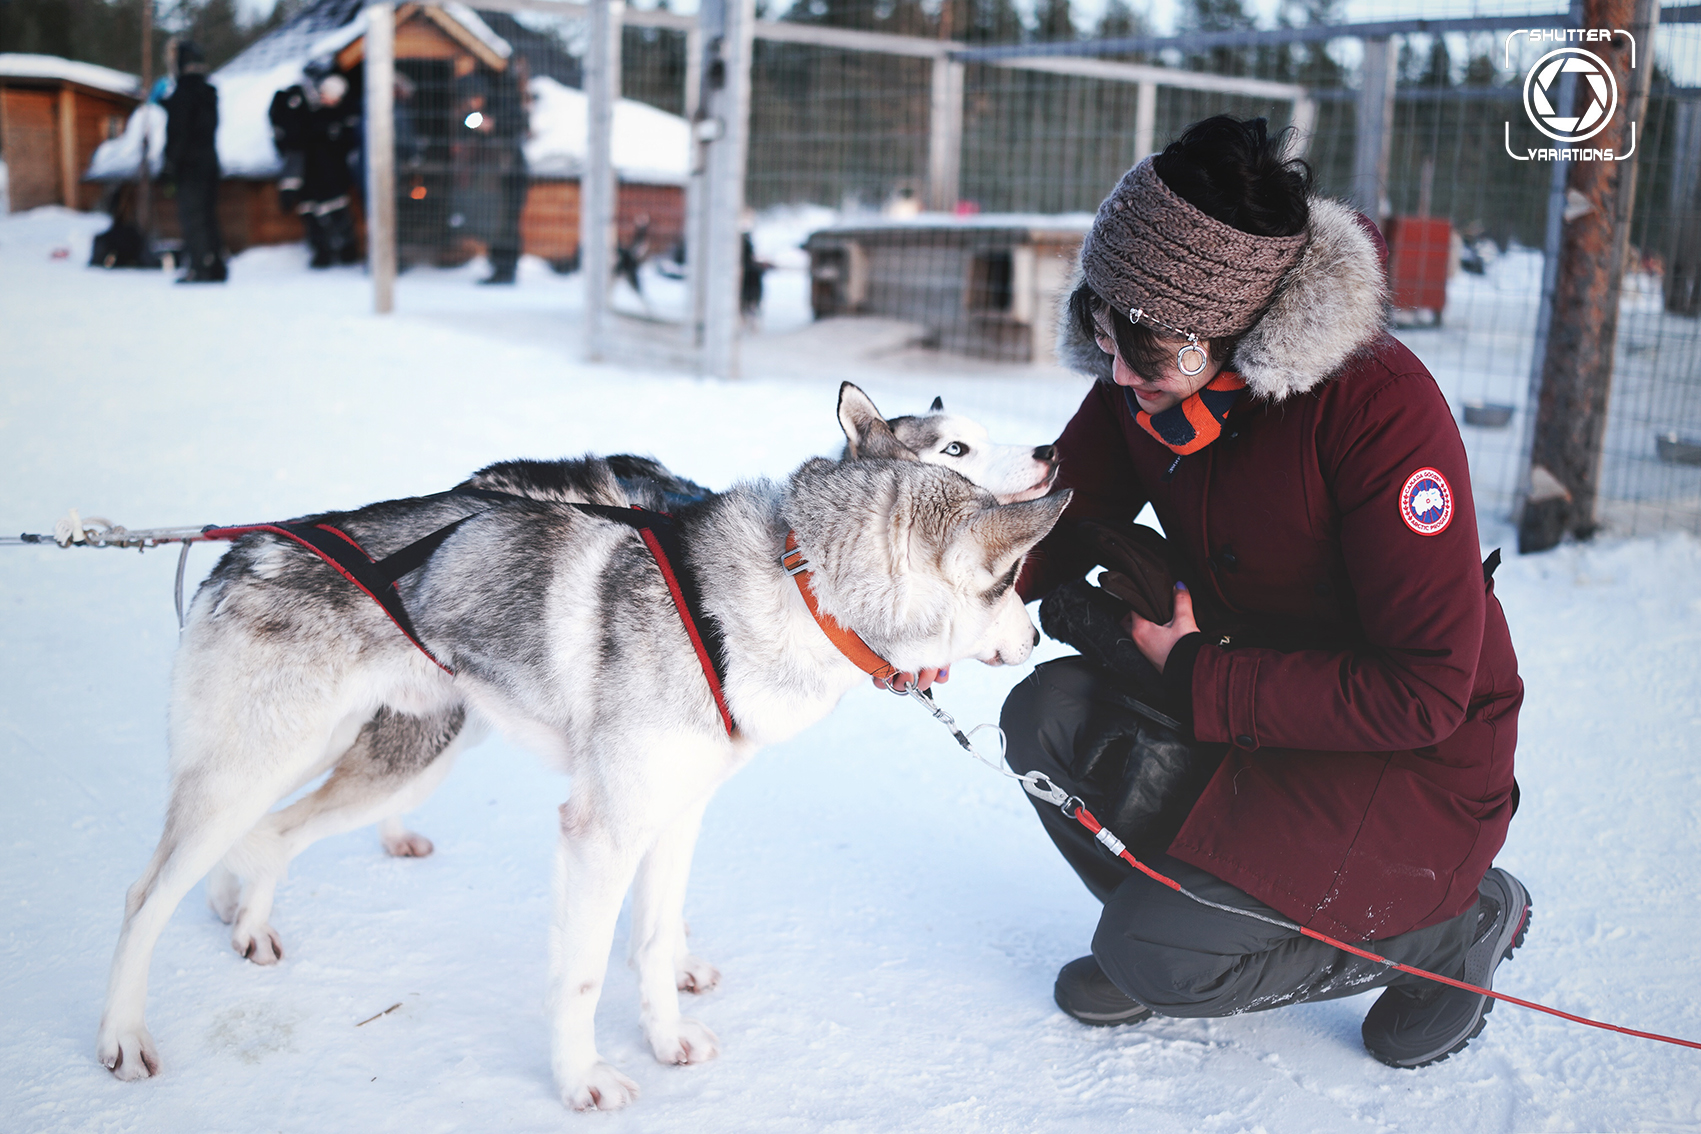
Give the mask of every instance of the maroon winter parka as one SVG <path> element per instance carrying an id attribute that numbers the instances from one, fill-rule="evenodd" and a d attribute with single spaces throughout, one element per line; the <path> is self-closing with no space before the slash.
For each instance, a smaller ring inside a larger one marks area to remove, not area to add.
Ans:
<path id="1" fill-rule="evenodd" d="M 1137 426 L 1120 386 L 1097 382 L 1057 442 L 1062 483 L 1076 492 L 1066 517 L 1133 518 L 1150 501 L 1169 540 L 1185 551 L 1197 579 L 1255 629 L 1252 645 L 1207 641 L 1193 665 L 1192 704 L 1197 739 L 1232 745 L 1169 852 L 1229 882 L 1306 926 L 1348 940 L 1382 939 L 1456 916 L 1476 902 L 1478 883 L 1504 841 L 1513 807 L 1513 756 L 1522 687 L 1504 615 L 1482 568 L 1466 455 L 1450 410 L 1426 367 L 1382 328 L 1382 245 L 1343 205 L 1314 200 L 1311 245 L 1265 317 L 1244 340 L 1232 363 L 1251 387 L 1212 446 L 1181 460 Z M 1031 599 L 1077 573 L 1043 544 L 1018 586 Z M 1108 358 L 1077 335 L 1059 348 L 1066 361 L 1103 375 Z"/>

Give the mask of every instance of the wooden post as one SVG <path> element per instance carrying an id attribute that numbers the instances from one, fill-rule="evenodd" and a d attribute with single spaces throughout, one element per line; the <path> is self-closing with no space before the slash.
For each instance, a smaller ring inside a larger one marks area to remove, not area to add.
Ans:
<path id="1" fill-rule="evenodd" d="M 687 342 L 690 348 L 700 350 L 703 345 L 705 318 L 705 279 L 704 264 L 706 143 L 699 138 L 704 90 L 705 58 L 705 39 L 700 20 L 686 35 L 685 116 L 691 124 L 690 162 L 685 201 L 685 239 L 688 304 Z"/>
<path id="2" fill-rule="evenodd" d="M 960 171 L 965 65 L 941 54 L 932 63 L 930 112 L 928 206 L 933 211 L 954 212 L 960 194 Z"/>
<path id="3" fill-rule="evenodd" d="M 601 361 L 608 353 L 608 302 L 614 262 L 617 210 L 617 175 L 612 162 L 613 116 L 620 94 L 622 18 L 625 6 L 623 0 L 591 0 L 584 77 L 588 116 L 586 158 L 581 176 L 580 216 L 581 236 L 581 276 L 584 288 L 586 357 L 592 361 Z"/>
<path id="4" fill-rule="evenodd" d="M 1602 450 L 1611 384 L 1621 285 L 1635 192 L 1636 159 L 1573 161 L 1567 175 L 1566 196 L 1578 205 L 1567 210 L 1542 365 L 1542 381 L 1531 446 L 1529 488 L 1519 520 L 1519 550 L 1526 553 L 1552 548 L 1568 532 L 1584 539 L 1594 532 Z M 1589 43 L 1587 47 L 1612 69 L 1619 93 L 1620 104 L 1605 129 L 1583 144 L 1622 155 L 1630 153 L 1646 106 L 1659 12 L 1657 0 L 1583 0 L 1581 27 L 1626 30 L 1635 38 L 1615 34 L 1609 44 Z M 1574 105 L 1580 114 L 1594 95 L 1588 84 L 1577 84 Z"/>
<path id="5" fill-rule="evenodd" d="M 1153 153 L 1155 148 L 1155 124 L 1157 93 L 1157 82 L 1145 79 L 1137 84 L 1136 99 L 1134 152 L 1133 161 L 1137 163 Z"/>
<path id="6" fill-rule="evenodd" d="M 740 299 L 742 271 L 742 235 L 755 12 L 753 0 L 720 0 L 719 4 L 705 3 L 700 10 L 712 62 L 707 66 L 701 137 L 712 138 L 707 144 L 705 175 L 704 340 L 701 364 L 704 374 L 729 380 L 739 375 Z M 717 31 L 709 22 L 712 7 L 720 7 L 721 23 Z"/>
<path id="7" fill-rule="evenodd" d="M 1309 97 L 1302 96 L 1294 98 L 1290 123 L 1293 129 L 1293 139 L 1289 147 L 1289 155 L 1293 157 L 1304 157 L 1311 145 L 1316 119 L 1316 101 Z"/>
<path id="8" fill-rule="evenodd" d="M 60 167 L 60 178 L 62 186 L 62 202 L 64 206 L 73 210 L 77 208 L 77 175 L 75 119 L 76 109 L 76 98 L 74 90 L 68 86 L 60 87 L 57 103 Z"/>
<path id="9" fill-rule="evenodd" d="M 153 227 L 148 123 L 151 115 L 148 109 L 153 85 L 153 0 L 141 0 L 141 103 L 139 107 L 142 130 L 141 135 L 136 222 L 143 241 L 142 260 L 144 264 L 157 266 L 152 247 Z"/>
<path id="10" fill-rule="evenodd" d="M 1390 37 L 1363 40 L 1362 83 L 1356 103 L 1356 134 L 1353 181 L 1353 200 L 1360 211 L 1379 224 L 1384 220 L 1382 202 L 1387 189 L 1394 103 L 1394 85 L 1397 73 Z"/>
<path id="11" fill-rule="evenodd" d="M 397 224 L 394 126 L 394 4 L 389 0 L 380 0 L 366 7 L 365 74 L 365 152 L 367 166 L 366 209 L 369 272 L 372 277 L 374 312 L 382 315 L 393 312 L 397 256 Z"/>

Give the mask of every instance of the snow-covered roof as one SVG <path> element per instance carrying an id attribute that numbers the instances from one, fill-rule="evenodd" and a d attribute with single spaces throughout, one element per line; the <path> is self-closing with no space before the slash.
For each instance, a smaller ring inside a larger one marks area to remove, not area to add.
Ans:
<path id="1" fill-rule="evenodd" d="M 439 7 L 501 59 L 509 59 L 512 54 L 512 46 L 492 29 L 472 8 L 455 0 L 441 0 Z"/>
<path id="2" fill-rule="evenodd" d="M 317 0 L 281 26 L 254 43 L 222 67 L 220 74 L 253 71 L 268 71 L 285 61 L 299 65 L 336 51 L 364 32 L 363 8 L 368 0 Z M 342 30 L 360 18 L 359 30 L 335 46 L 326 46 Z"/>
<path id="3" fill-rule="evenodd" d="M 219 94 L 219 124 L 216 141 L 221 168 L 226 177 L 269 179 L 277 177 L 282 166 L 272 141 L 268 111 L 273 95 L 301 79 L 300 62 L 281 61 L 266 70 L 231 73 L 226 68 L 210 77 Z M 615 108 L 613 164 L 622 180 L 655 184 L 684 184 L 689 174 L 690 128 L 685 119 L 625 98 Z M 530 80 L 531 106 L 525 152 L 533 177 L 578 177 L 583 170 L 587 135 L 587 103 L 584 93 L 543 75 Z M 86 177 L 95 180 L 119 180 L 134 176 L 140 159 L 143 130 L 149 131 L 148 149 L 156 176 L 161 168 L 166 114 L 157 104 L 148 104 L 134 112 L 124 134 L 103 143 L 94 154 Z"/>
<path id="4" fill-rule="evenodd" d="M 622 180 L 655 184 L 684 184 L 690 172 L 690 126 L 686 120 L 635 100 L 621 99 L 615 106 L 612 161 Z M 531 136 L 525 144 L 526 160 L 534 177 L 577 177 L 583 172 L 588 134 L 587 100 L 584 92 L 542 75 L 530 80 L 531 105 L 530 116 Z"/>
<path id="5" fill-rule="evenodd" d="M 46 55 L 11 53 L 0 53 L 0 77 L 13 78 L 31 78 L 66 81 L 97 89 L 134 97 L 140 97 L 140 82 L 137 76 L 102 66 Z"/>

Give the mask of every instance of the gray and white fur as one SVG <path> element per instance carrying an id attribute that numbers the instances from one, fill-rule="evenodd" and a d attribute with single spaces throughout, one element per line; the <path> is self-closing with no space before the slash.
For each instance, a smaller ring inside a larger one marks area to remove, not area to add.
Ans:
<path id="1" fill-rule="evenodd" d="M 707 614 L 718 622 L 726 647 L 725 694 L 738 728 L 728 736 L 659 571 L 632 529 L 547 499 L 500 502 L 453 496 L 390 501 L 326 518 L 379 558 L 463 516 L 467 520 L 398 589 L 422 639 L 456 674 L 451 677 L 410 644 L 376 605 L 304 548 L 265 532 L 238 540 L 196 594 L 174 667 L 170 711 L 170 798 L 161 842 L 128 896 L 97 1040 L 97 1057 L 122 1080 L 158 1074 L 161 1060 L 143 1019 L 153 945 L 179 901 L 210 870 L 209 895 L 241 954 L 268 964 L 283 954 L 270 918 L 274 892 L 292 858 L 317 839 L 397 815 L 429 796 L 461 752 L 494 726 L 572 774 L 572 795 L 560 808 L 549 996 L 553 1075 L 566 1105 L 615 1109 L 637 1097 L 637 1085 L 598 1055 L 592 1023 L 624 894 L 633 890 L 630 959 L 639 976 L 642 1029 L 660 1062 L 697 1064 L 718 1054 L 714 1034 L 680 1012 L 678 991 L 712 988 L 719 973 L 687 949 L 683 891 L 701 816 L 716 787 L 764 744 L 787 738 L 822 717 L 865 676 L 830 644 L 778 560 L 788 529 L 797 533 L 822 610 L 859 633 L 892 664 L 912 671 L 973 656 L 994 665 L 1024 661 L 1038 637 L 1010 583 L 1024 555 L 1057 521 L 1069 494 L 1005 504 L 955 473 L 917 460 L 871 459 L 845 463 L 813 459 L 782 483 L 750 481 L 674 509 Z M 662 468 L 591 459 L 491 466 L 474 482 L 528 495 L 647 506 L 700 489 Z M 275 803 L 328 772 L 321 786 L 278 812 Z"/>
<path id="2" fill-rule="evenodd" d="M 922 461 L 951 468 L 994 494 L 1003 504 L 1045 496 L 1055 482 L 1059 465 L 1054 447 L 993 444 L 985 427 L 969 418 L 945 412 L 942 399 L 936 396 L 926 414 L 885 419 L 865 392 L 847 380 L 840 387 L 838 415 L 848 441 L 842 459 L 851 460 L 873 457 Z"/>

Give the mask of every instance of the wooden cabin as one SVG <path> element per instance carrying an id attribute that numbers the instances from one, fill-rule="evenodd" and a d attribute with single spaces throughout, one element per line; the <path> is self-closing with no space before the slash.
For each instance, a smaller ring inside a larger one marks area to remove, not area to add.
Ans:
<path id="1" fill-rule="evenodd" d="M 455 76 L 481 70 L 494 74 L 526 66 L 510 45 L 468 8 L 402 3 L 396 6 L 395 56 L 398 79 L 398 248 L 403 263 L 459 264 L 484 250 L 478 240 L 458 238 L 451 223 L 468 171 L 452 156 L 459 112 L 452 94 Z M 348 99 L 363 99 L 365 21 L 361 5 L 343 0 L 320 0 L 210 76 L 220 95 L 219 156 L 224 173 L 218 212 L 225 243 L 232 253 L 257 244 L 288 243 L 303 238 L 301 220 L 280 210 L 275 181 L 282 167 L 272 143 L 267 113 L 274 91 L 299 80 L 300 66 L 316 60 L 349 77 Z M 543 76 L 527 83 L 532 140 L 526 144 L 531 173 L 520 221 L 522 250 L 564 267 L 577 261 L 579 238 L 579 169 L 583 159 L 565 139 L 584 137 L 582 121 L 575 129 L 554 120 L 584 114 L 582 93 Z M 618 198 L 620 239 L 629 240 L 640 218 L 648 217 L 652 249 L 664 250 L 684 232 L 688 123 L 655 109 L 624 100 L 616 112 L 654 131 L 656 116 L 667 120 L 669 141 L 677 134 L 678 157 L 657 170 L 640 161 L 634 178 L 623 176 Z M 173 206 L 167 201 L 156 208 L 155 231 L 164 240 L 176 239 L 179 231 Z M 109 178 L 123 163 L 108 162 L 90 176 Z M 404 133 L 418 142 L 411 159 L 402 152 Z"/>
<path id="2" fill-rule="evenodd" d="M 816 231 L 804 243 L 811 262 L 811 305 L 817 319 L 843 315 L 875 315 L 924 325 L 929 345 L 957 353 L 1016 362 L 1039 362 L 1050 357 L 1054 348 L 1056 311 L 1067 289 L 1081 243 L 1093 220 L 1090 214 L 1051 216 L 985 214 L 966 217 L 926 214 L 916 217 L 847 223 Z"/>
<path id="3" fill-rule="evenodd" d="M 7 163 L 9 208 L 13 213 L 55 203 L 76 209 L 91 209 L 100 202 L 101 186 L 83 183 L 80 177 L 100 143 L 120 135 L 131 112 L 139 102 L 139 81 L 135 76 L 90 64 L 44 55 L 0 54 L 0 159 Z"/>

